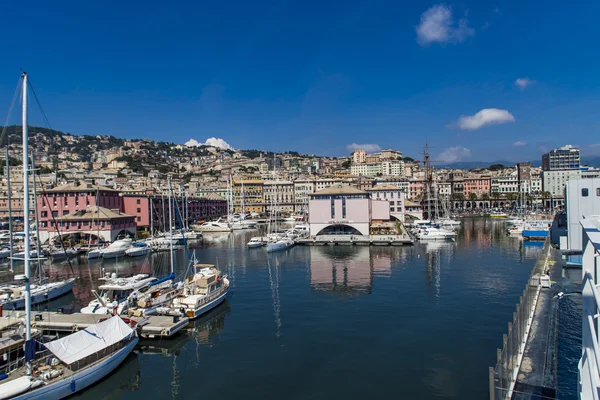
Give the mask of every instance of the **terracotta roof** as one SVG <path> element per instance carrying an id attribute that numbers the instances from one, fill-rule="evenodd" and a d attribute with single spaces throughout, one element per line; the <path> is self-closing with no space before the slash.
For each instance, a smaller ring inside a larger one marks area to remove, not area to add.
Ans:
<path id="1" fill-rule="evenodd" d="M 69 183 L 69 184 L 58 186 L 52 189 L 48 190 L 48 192 L 68 192 L 93 191 L 98 190 L 116 192 L 117 190 L 106 187 L 95 185 L 88 183 L 83 183 L 79 184 L 73 183 Z"/>
<path id="2" fill-rule="evenodd" d="M 91 220 L 107 220 L 123 218 L 132 218 L 132 215 L 122 213 L 105 208 L 95 206 L 91 206 L 83 210 L 79 210 L 71 214 L 66 215 L 56 218 L 57 221 L 68 221 Z"/>
<path id="3" fill-rule="evenodd" d="M 422 207 L 422 205 L 418 203 L 413 202 L 409 200 L 405 200 L 404 204 L 406 208 L 407 207 Z"/>
<path id="4" fill-rule="evenodd" d="M 351 186 L 339 184 L 338 185 L 334 185 L 314 193 L 310 196 L 321 195 L 345 195 L 364 194 L 368 193 L 364 191 Z"/>
<path id="5" fill-rule="evenodd" d="M 204 197 L 208 200 L 225 201 L 225 199 L 219 195 L 213 192 L 214 193 L 210 193 Z"/>

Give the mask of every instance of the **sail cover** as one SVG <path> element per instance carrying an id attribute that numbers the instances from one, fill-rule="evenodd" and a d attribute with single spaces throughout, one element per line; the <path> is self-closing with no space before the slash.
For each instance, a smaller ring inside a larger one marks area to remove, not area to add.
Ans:
<path id="1" fill-rule="evenodd" d="M 100 351 L 130 336 L 134 332 L 119 316 L 114 317 L 62 338 L 45 344 L 46 347 L 58 358 L 63 362 L 67 364 L 71 364 L 84 358 Z"/>

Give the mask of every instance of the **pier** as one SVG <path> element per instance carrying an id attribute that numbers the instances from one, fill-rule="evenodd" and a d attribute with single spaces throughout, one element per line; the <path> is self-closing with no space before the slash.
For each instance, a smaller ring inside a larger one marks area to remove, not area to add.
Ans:
<path id="1" fill-rule="evenodd" d="M 508 334 L 503 335 L 503 348 L 497 350 L 497 365 L 489 368 L 490 400 L 501 400 L 551 399 L 556 397 L 556 332 L 555 297 L 561 289 L 551 283 L 561 280 L 561 271 L 560 252 L 552 247 L 547 239 L 542 257 L 536 262 L 513 316 L 513 321 L 508 323 Z"/>
<path id="2" fill-rule="evenodd" d="M 60 332 L 69 333 L 81 330 L 96 324 L 103 319 L 110 318 L 111 315 L 89 314 L 77 313 L 67 314 L 43 311 L 45 312 L 32 312 L 32 326 L 45 332 Z M 170 338 L 186 327 L 189 323 L 189 319 L 185 317 L 157 316 L 152 316 L 144 318 L 133 317 L 129 319 L 135 322 L 140 329 L 140 337 L 148 339 L 161 339 Z M 4 317 L 13 320 L 22 316 L 22 311 L 4 311 Z"/>
<path id="3" fill-rule="evenodd" d="M 405 235 L 372 235 L 368 236 L 352 235 L 323 235 L 310 238 L 296 240 L 296 244 L 312 246 L 337 245 L 344 245 L 349 246 L 353 245 L 368 246 L 372 245 L 379 246 L 396 246 L 413 245 L 414 243 L 410 237 Z"/>

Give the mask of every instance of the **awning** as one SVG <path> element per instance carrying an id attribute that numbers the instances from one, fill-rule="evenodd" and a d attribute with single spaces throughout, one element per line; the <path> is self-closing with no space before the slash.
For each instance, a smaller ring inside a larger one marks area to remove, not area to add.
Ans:
<path id="1" fill-rule="evenodd" d="M 71 364 L 111 346 L 128 337 L 134 332 L 118 315 L 111 318 L 89 327 L 84 330 L 77 332 L 60 339 L 45 344 L 46 347 L 57 357 L 66 364 Z"/>

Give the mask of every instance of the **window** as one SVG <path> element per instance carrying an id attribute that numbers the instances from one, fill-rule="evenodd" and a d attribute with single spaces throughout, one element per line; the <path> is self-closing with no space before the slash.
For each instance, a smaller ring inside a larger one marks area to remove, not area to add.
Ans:
<path id="1" fill-rule="evenodd" d="M 589 192 L 588 188 L 583 188 L 582 187 L 581 192 L 582 197 L 588 197 L 589 193 Z"/>
<path id="2" fill-rule="evenodd" d="M 394 207 L 390 207 L 390 212 L 395 212 L 395 208 Z"/>
<path id="3" fill-rule="evenodd" d="M 137 222 L 141 222 L 141 217 L 137 217 Z"/>
<path id="4" fill-rule="evenodd" d="M 138 208 L 136 209 L 138 214 L 139 213 L 141 212 L 141 208 Z"/>
<path id="5" fill-rule="evenodd" d="M 57 217 L 58 215 L 58 211 L 52 211 L 52 217 Z"/>
<path id="6" fill-rule="evenodd" d="M 136 204 L 139 204 L 137 205 L 141 204 L 141 200 L 139 199 L 137 199 Z"/>
<path id="7" fill-rule="evenodd" d="M 66 215 L 70 214 L 69 213 L 69 211 L 68 210 L 64 210 L 63 212 L 63 216 Z"/>
<path id="8" fill-rule="evenodd" d="M 41 217 L 45 217 L 43 218 L 47 217 L 47 211 L 41 211 Z"/>
<path id="9" fill-rule="evenodd" d="M 596 195 L 599 196 L 600 196 L 600 188 L 597 188 L 596 191 Z"/>
<path id="10" fill-rule="evenodd" d="M 342 218 L 345 219 L 346 217 L 346 198 L 342 198 Z"/>
<path id="11" fill-rule="evenodd" d="M 335 217 L 335 201 L 333 197 L 331 197 L 331 218 L 334 219 Z"/>

